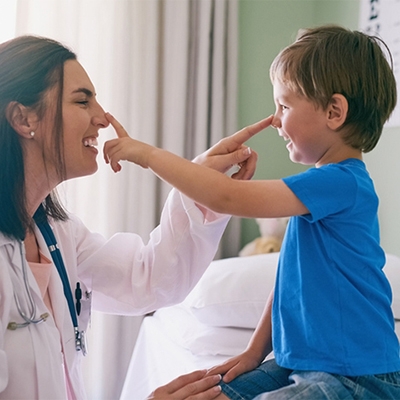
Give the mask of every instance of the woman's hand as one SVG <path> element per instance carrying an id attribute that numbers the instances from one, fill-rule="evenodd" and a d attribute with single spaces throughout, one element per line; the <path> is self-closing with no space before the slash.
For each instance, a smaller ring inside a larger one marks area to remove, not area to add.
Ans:
<path id="1" fill-rule="evenodd" d="M 158 388 L 146 400 L 211 400 L 217 397 L 221 392 L 220 386 L 216 386 L 221 380 L 221 375 L 215 375 L 207 374 L 207 371 L 197 371 L 184 375 L 183 375 L 172 381 L 168 384 Z"/>
<path id="2" fill-rule="evenodd" d="M 259 353 L 248 349 L 241 354 L 225 361 L 223 364 L 216 366 L 212 368 L 208 371 L 208 375 L 213 376 L 217 374 L 219 375 L 223 375 L 223 382 L 230 382 L 237 377 L 242 374 L 250 371 L 256 368 L 260 365 L 263 360 L 260 360 Z"/>
<path id="3" fill-rule="evenodd" d="M 216 170 L 220 172 L 225 173 L 235 166 L 240 169 L 232 175 L 232 178 L 246 180 L 251 179 L 255 171 L 257 160 L 257 153 L 253 151 L 248 147 L 243 144 L 256 134 L 272 124 L 273 115 L 254 124 L 248 126 L 228 137 L 222 139 L 215 145 L 195 158 L 193 162 L 203 165 Z"/>

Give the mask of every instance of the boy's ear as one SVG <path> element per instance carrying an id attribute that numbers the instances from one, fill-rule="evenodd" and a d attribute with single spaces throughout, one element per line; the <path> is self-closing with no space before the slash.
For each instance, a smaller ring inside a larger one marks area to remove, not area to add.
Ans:
<path id="1" fill-rule="evenodd" d="M 37 127 L 37 122 L 38 120 L 36 114 L 28 109 L 28 108 L 17 102 L 14 101 L 9 103 L 6 109 L 6 117 L 9 123 L 18 134 L 26 138 L 32 138 L 31 132 L 34 132 Z"/>
<path id="2" fill-rule="evenodd" d="M 336 130 L 340 128 L 344 123 L 347 117 L 348 109 L 348 103 L 346 98 L 341 94 L 333 94 L 329 103 L 327 110 L 327 124 L 332 130 Z"/>

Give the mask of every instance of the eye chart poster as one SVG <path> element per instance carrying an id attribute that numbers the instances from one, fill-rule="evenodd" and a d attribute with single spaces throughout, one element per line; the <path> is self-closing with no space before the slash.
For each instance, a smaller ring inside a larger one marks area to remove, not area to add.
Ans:
<path id="1" fill-rule="evenodd" d="M 396 78 L 397 86 L 398 100 L 396 108 L 386 126 L 391 127 L 400 127 L 400 40 L 400 0 L 361 0 L 360 3 L 359 29 L 364 32 L 371 35 L 375 35 L 381 38 L 388 46 L 392 55 L 394 64 L 394 73 Z"/>

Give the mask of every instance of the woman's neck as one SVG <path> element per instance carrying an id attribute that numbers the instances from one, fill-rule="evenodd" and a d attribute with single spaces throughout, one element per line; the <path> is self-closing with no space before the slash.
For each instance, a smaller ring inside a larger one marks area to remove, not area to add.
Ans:
<path id="1" fill-rule="evenodd" d="M 42 159 L 38 160 L 29 160 L 29 156 L 25 161 L 25 192 L 27 209 L 30 215 L 33 216 L 39 206 L 49 194 L 59 183 L 59 178 L 55 179 L 54 177 L 56 173 L 51 171 L 47 171 L 45 167 Z"/>
<path id="2" fill-rule="evenodd" d="M 28 262 L 33 262 L 38 263 L 40 262 L 39 247 L 37 242 L 36 237 L 33 232 L 29 231 L 26 236 L 24 241 L 26 254 L 26 258 Z"/>

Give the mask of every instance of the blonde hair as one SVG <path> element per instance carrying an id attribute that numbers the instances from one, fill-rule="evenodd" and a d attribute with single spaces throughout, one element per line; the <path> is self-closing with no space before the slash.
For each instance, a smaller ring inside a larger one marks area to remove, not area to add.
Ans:
<path id="1" fill-rule="evenodd" d="M 376 145 L 380 137 L 384 125 L 395 107 L 397 98 L 396 83 L 392 68 L 393 64 L 391 54 L 385 43 L 378 37 L 370 36 L 358 31 L 351 31 L 342 27 L 333 25 L 329 25 L 300 31 L 295 42 L 281 51 L 270 66 L 270 77 L 272 82 L 279 81 L 298 94 L 304 96 L 312 101 L 319 107 L 326 109 L 330 102 L 333 94 L 342 94 L 348 102 L 348 113 L 345 121 L 341 128 L 344 133 L 344 140 L 353 147 L 365 152 L 371 151 Z M 389 64 L 383 50 L 387 52 L 391 64 Z"/>

